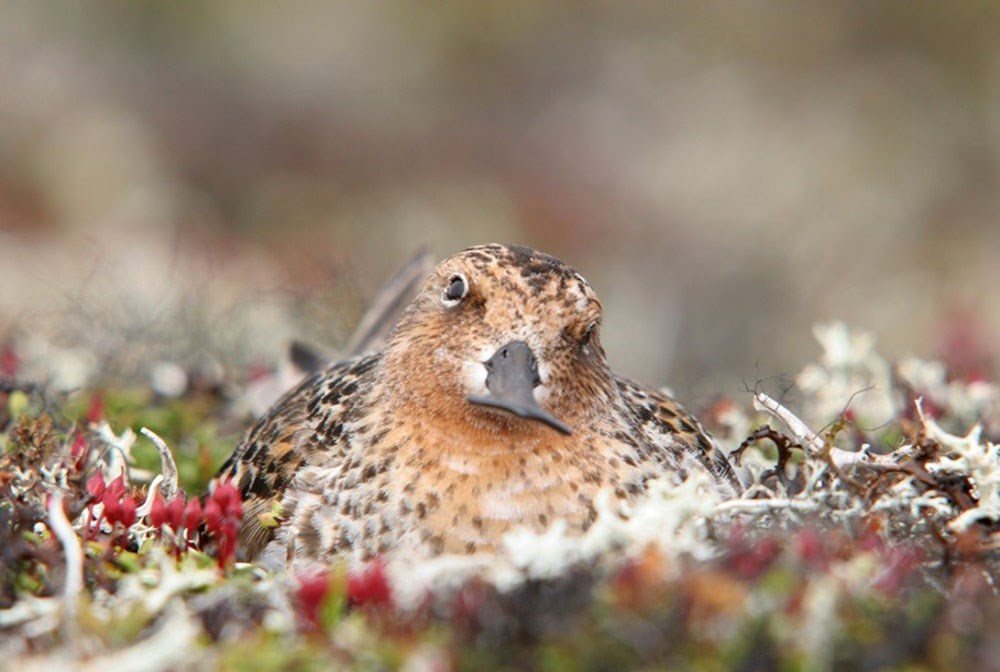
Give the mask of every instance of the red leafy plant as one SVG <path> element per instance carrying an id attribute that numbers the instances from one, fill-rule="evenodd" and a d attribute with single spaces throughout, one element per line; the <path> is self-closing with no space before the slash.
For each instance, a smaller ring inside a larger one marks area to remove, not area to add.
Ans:
<path id="1" fill-rule="evenodd" d="M 127 490 L 123 475 L 106 484 L 103 473 L 98 472 L 87 481 L 86 488 L 91 500 L 84 514 L 83 532 L 86 539 L 95 539 L 105 524 L 110 526 L 113 543 L 120 548 L 125 547 L 134 526 L 144 521 L 154 530 L 157 537 L 168 543 L 177 558 L 190 548 L 205 547 L 208 540 L 213 541 L 219 566 L 224 567 L 234 562 L 242 513 L 242 499 L 237 488 L 228 480 L 219 482 L 207 497 L 204 506 L 197 497 L 187 498 L 181 493 L 167 502 L 158 491 L 153 494 L 148 515 L 140 521 L 136 497 Z"/>
<path id="2" fill-rule="evenodd" d="M 393 603 L 390 583 L 385 566 L 381 559 L 377 558 L 367 564 L 362 571 L 349 573 L 348 578 L 348 601 L 351 606 L 358 606 L 391 607 Z"/>
<path id="3" fill-rule="evenodd" d="M 114 543 L 119 546 L 124 546 L 129 530 L 136 521 L 137 504 L 132 495 L 127 492 L 123 474 L 112 480 L 110 484 L 106 484 L 102 473 L 98 472 L 87 481 L 86 489 L 92 498 L 91 504 L 86 510 L 84 522 L 85 538 L 92 539 L 101 530 L 102 522 L 106 522 L 111 526 Z M 103 505 L 97 514 L 94 510 L 97 504 Z"/>
<path id="4" fill-rule="evenodd" d="M 12 344 L 5 344 L 0 350 L 0 379 L 15 380 L 17 376 L 20 366 L 20 359 Z"/>
<path id="5" fill-rule="evenodd" d="M 216 541 L 217 555 L 220 567 L 230 563 L 235 557 L 236 548 L 242 516 L 242 499 L 239 491 L 229 479 L 219 481 L 208 497 L 202 513 L 202 517 L 208 534 Z"/>
<path id="6" fill-rule="evenodd" d="M 332 612 L 338 612 L 346 606 L 353 608 L 391 609 L 394 603 L 391 586 L 385 564 L 381 559 L 376 558 L 357 571 L 346 572 L 346 584 L 344 571 L 330 570 L 308 573 L 298 577 L 298 588 L 296 592 L 296 601 L 299 613 L 305 623 L 314 628 L 321 628 L 329 626 L 332 619 Z"/>
<path id="7" fill-rule="evenodd" d="M 157 530 L 160 538 L 169 541 L 177 557 L 190 548 L 202 546 L 210 539 L 214 541 L 219 567 L 225 567 L 234 561 L 242 514 L 242 499 L 238 489 L 228 479 L 218 482 L 207 497 L 204 506 L 196 496 L 187 499 L 180 493 L 167 503 L 158 491 L 154 494 L 148 518 L 150 526 Z"/>

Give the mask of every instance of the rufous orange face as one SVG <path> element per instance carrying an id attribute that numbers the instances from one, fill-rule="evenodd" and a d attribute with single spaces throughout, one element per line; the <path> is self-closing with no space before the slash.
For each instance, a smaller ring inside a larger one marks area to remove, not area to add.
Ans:
<path id="1" fill-rule="evenodd" d="M 466 414 L 480 424 L 499 421 L 507 428 L 535 420 L 567 435 L 587 416 L 590 405 L 606 403 L 615 388 L 599 338 L 602 305 L 583 276 L 553 257 L 518 246 L 489 245 L 467 249 L 439 263 L 395 329 L 386 354 L 387 371 L 408 371 L 407 388 L 420 390 L 429 405 L 441 407 L 434 412 Z"/>

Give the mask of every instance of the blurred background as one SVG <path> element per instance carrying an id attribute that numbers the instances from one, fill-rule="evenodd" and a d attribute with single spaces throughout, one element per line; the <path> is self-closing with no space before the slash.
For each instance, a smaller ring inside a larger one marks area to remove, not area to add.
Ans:
<path id="1" fill-rule="evenodd" d="M 0 350 L 17 355 L 21 376 L 50 378 L 62 387 L 146 380 L 159 363 L 219 367 L 236 378 L 280 361 L 294 336 L 334 348 L 344 342 L 377 287 L 423 245 L 440 258 L 477 242 L 520 242 L 559 256 L 585 274 L 605 302 L 605 344 L 614 368 L 649 383 L 668 385 L 695 407 L 769 376 L 793 374 L 818 353 L 810 325 L 834 317 L 875 333 L 885 354 L 935 356 L 949 348 L 989 359 L 1000 321 L 1000 4 L 993 2 L 610 2 L 400 3 L 372 0 L 362 3 L 5 3 L 0 24 Z"/>

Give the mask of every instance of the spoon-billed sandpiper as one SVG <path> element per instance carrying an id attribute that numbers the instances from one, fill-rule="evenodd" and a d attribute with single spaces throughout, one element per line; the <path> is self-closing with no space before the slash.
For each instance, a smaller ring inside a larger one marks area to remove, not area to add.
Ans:
<path id="1" fill-rule="evenodd" d="M 267 545 L 307 562 L 343 557 L 362 559 L 400 551 L 415 557 L 496 551 L 505 532 L 521 525 L 540 532 L 561 518 L 570 533 L 584 533 L 597 518 L 596 495 L 606 488 L 612 500 L 628 505 L 642 497 L 651 478 L 679 483 L 695 472 L 706 473 L 720 497 L 734 496 L 742 487 L 731 466 L 696 420 L 668 396 L 612 373 L 600 343 L 601 303 L 583 276 L 553 257 L 520 246 L 488 245 L 468 249 L 439 263 L 405 311 L 380 352 L 330 365 L 284 396 L 246 436 L 220 471 L 220 476 L 233 478 L 245 497 L 242 555 L 255 558 Z M 278 510 L 278 527 L 261 524 L 261 515 Z"/>

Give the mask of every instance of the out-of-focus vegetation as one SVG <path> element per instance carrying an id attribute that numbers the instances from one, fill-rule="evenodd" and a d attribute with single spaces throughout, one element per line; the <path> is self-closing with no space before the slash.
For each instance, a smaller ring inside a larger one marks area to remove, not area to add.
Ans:
<path id="1" fill-rule="evenodd" d="M 17 669 L 64 667 L 132 669 L 327 669 L 334 667 L 433 669 L 620 669 L 658 667 L 725 669 L 991 669 L 997 654 L 1000 608 L 994 584 L 1000 575 L 1000 393 L 991 381 L 960 379 L 935 362 L 908 359 L 892 365 L 878 355 L 867 335 L 832 324 L 816 330 L 825 354 L 797 377 L 805 394 L 798 419 L 766 397 L 756 399 L 776 413 L 754 413 L 740 399 L 721 402 L 705 413 L 750 483 L 743 498 L 719 503 L 699 495 L 697 480 L 652 492 L 625 523 L 612 513 L 602 513 L 584 539 L 524 534 L 494 558 L 457 557 L 423 563 L 389 556 L 356 568 L 334 563 L 324 572 L 296 575 L 233 562 L 232 543 L 241 512 L 238 493 L 223 482 L 201 497 L 203 466 L 224 440 L 213 429 L 230 423 L 224 397 L 191 392 L 177 399 L 108 391 L 67 399 L 5 377 L 0 383 L 0 656 Z M 135 436 L 143 425 L 154 426 L 177 447 L 150 459 L 147 438 Z M 863 390 L 837 408 L 827 403 L 853 383 Z"/>
<path id="2" fill-rule="evenodd" d="M 890 351 L 932 357 L 947 345 L 954 320 L 989 333 L 1000 325 L 997 227 L 1000 85 L 1000 10 L 991 2 L 812 3 L 792 8 L 771 3 L 515 2 L 490 7 L 454 1 L 428 7 L 378 1 L 362 3 L 307 2 L 284 6 L 100 3 L 74 8 L 51 2 L 5 7 L 0 36 L 0 339 L 17 341 L 30 367 L 68 387 L 124 374 L 141 383 L 161 359 L 189 366 L 208 357 L 238 371 L 276 361 L 293 335 L 332 346 L 342 343 L 374 287 L 422 244 L 442 256 L 472 244 L 496 240 L 525 242 L 567 260 L 592 281 L 606 306 L 605 341 L 616 368 L 654 384 L 669 383 L 687 401 L 739 391 L 742 382 L 790 372 L 809 354 L 809 325 L 834 316 L 875 331 Z"/>

